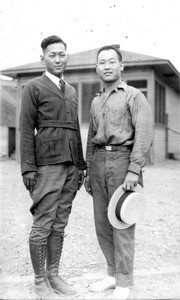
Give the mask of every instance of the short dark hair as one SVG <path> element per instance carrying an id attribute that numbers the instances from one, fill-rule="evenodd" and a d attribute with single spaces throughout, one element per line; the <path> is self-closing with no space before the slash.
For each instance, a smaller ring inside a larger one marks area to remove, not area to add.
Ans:
<path id="1" fill-rule="evenodd" d="M 54 35 L 47 37 L 42 40 L 41 45 L 42 50 L 44 50 L 51 44 L 57 43 L 61 43 L 65 46 L 65 50 L 67 48 L 67 44 L 58 36 Z"/>
<path id="2" fill-rule="evenodd" d="M 98 50 L 97 55 L 97 59 L 98 61 L 98 57 L 101 52 L 105 50 L 111 50 L 111 49 L 115 51 L 116 52 L 118 56 L 120 61 L 122 61 L 122 55 L 119 49 L 119 45 L 107 45 L 102 47 Z"/>

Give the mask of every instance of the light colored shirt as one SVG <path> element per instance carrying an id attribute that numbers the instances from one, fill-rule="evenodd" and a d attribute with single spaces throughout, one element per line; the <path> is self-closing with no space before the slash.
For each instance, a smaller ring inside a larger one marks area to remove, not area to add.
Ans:
<path id="1" fill-rule="evenodd" d="M 128 170 L 133 172 L 139 174 L 142 168 L 146 163 L 149 156 L 149 152 L 153 138 L 153 130 L 152 121 L 149 104 L 143 93 L 137 89 L 130 86 L 123 82 L 119 86 L 108 95 L 103 91 L 100 92 L 97 97 L 94 98 L 91 105 L 87 147 L 86 153 L 87 167 L 89 168 L 91 160 L 97 145 L 120 145 L 125 146 L 132 145 L 132 151 L 130 157 L 130 164 Z"/>

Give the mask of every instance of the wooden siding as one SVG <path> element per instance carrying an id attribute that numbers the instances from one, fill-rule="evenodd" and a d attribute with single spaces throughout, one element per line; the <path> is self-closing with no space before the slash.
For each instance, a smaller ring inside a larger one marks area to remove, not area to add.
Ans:
<path id="1" fill-rule="evenodd" d="M 162 162 L 165 160 L 166 156 L 166 132 L 165 128 L 157 126 L 155 126 L 154 137 L 153 150 L 154 148 L 154 159 L 153 163 Z"/>

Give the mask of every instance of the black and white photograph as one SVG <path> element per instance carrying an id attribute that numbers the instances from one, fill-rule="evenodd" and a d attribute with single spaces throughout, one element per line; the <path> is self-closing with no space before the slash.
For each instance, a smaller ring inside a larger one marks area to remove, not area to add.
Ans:
<path id="1" fill-rule="evenodd" d="M 0 300 L 35 300 L 76 299 L 85 300 L 102 299 L 137 300 L 180 299 L 180 75 L 180 54 L 179 31 L 180 25 L 179 0 L 99 0 L 95 1 L 81 0 L 37 0 L 0 0 L 0 192 Z"/>

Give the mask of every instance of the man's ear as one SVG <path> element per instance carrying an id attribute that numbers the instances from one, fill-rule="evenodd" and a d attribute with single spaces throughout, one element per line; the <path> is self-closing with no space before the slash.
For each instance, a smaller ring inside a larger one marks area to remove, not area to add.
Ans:
<path id="1" fill-rule="evenodd" d="M 121 60 L 120 65 L 121 71 L 125 70 L 124 69 L 124 65 L 122 61 Z"/>
<path id="2" fill-rule="evenodd" d="M 99 73 L 98 70 L 98 64 L 96 64 L 96 69 L 97 75 Z"/>
<path id="3" fill-rule="evenodd" d="M 67 63 L 69 60 L 69 54 L 67 54 Z"/>
<path id="4" fill-rule="evenodd" d="M 40 60 L 44 65 L 44 56 L 42 55 L 40 55 Z"/>

